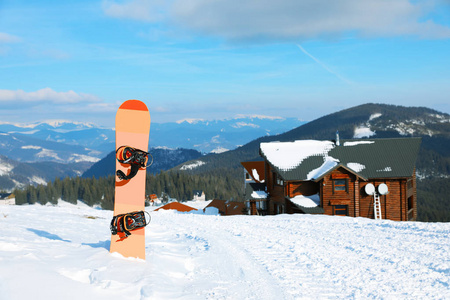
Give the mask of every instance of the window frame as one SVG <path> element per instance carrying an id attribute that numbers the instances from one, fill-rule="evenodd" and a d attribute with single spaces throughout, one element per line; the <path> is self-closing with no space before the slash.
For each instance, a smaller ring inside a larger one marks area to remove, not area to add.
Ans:
<path id="1" fill-rule="evenodd" d="M 337 193 L 341 193 L 343 192 L 348 193 L 348 178 L 333 178 L 332 181 L 333 187 L 332 185 L 333 190 L 333 194 L 337 192 Z M 337 181 L 344 181 L 344 184 L 336 184 Z M 336 189 L 336 187 L 342 187 L 345 189 Z"/>
<path id="2" fill-rule="evenodd" d="M 348 216 L 349 214 L 349 205 L 333 205 L 333 215 L 340 216 Z M 345 212 L 345 214 L 337 213 L 338 212 L 343 212 L 341 211 Z"/>
<path id="3" fill-rule="evenodd" d="M 273 184 L 274 188 L 276 186 L 284 186 L 284 180 L 275 172 L 273 172 Z"/>

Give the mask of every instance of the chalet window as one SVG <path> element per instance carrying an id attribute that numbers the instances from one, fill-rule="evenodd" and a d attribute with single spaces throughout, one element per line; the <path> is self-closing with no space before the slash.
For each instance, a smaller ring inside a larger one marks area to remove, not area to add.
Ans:
<path id="1" fill-rule="evenodd" d="M 339 191 L 347 192 L 348 190 L 348 180 L 346 179 L 333 179 L 333 193 Z"/>
<path id="2" fill-rule="evenodd" d="M 337 215 L 348 216 L 348 205 L 335 205 L 334 208 L 334 215 Z"/>
<path id="3" fill-rule="evenodd" d="M 277 173 L 273 172 L 274 185 L 276 185 L 283 186 L 284 185 L 284 181 Z"/>
<path id="4" fill-rule="evenodd" d="M 412 196 L 408 198 L 408 211 L 412 209 L 413 209 L 413 196 Z"/>

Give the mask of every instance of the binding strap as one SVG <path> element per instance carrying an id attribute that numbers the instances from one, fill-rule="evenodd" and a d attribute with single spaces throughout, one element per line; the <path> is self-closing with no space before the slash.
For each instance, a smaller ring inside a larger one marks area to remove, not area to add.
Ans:
<path id="1" fill-rule="evenodd" d="M 117 170 L 116 174 L 120 180 L 128 180 L 132 178 L 136 175 L 140 168 L 145 169 L 153 163 L 153 158 L 149 153 L 142 150 L 133 148 L 128 146 L 120 146 L 116 151 L 116 158 L 120 163 L 124 164 L 128 164 L 131 166 L 129 175 L 126 175 L 122 170 Z M 149 165 L 148 163 L 148 155 L 150 155 L 152 159 Z"/>
<path id="2" fill-rule="evenodd" d="M 151 219 L 150 214 L 146 211 L 136 211 L 131 213 L 121 214 L 113 217 L 112 222 L 111 220 L 110 228 L 112 235 L 115 235 L 122 231 L 125 235 L 127 237 L 131 235 L 131 231 L 136 229 L 145 227 L 150 223 Z M 146 220 L 145 214 L 149 215 L 149 221 Z"/>

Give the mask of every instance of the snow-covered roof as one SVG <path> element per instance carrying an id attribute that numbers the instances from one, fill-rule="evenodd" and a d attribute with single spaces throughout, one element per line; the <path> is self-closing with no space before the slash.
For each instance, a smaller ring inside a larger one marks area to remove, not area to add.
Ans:
<path id="1" fill-rule="evenodd" d="M 334 143 L 330 141 L 306 140 L 300 140 L 292 142 L 283 142 L 261 143 L 260 148 L 264 155 L 269 161 L 280 169 L 285 171 L 294 169 L 304 161 L 308 157 L 316 155 L 326 155 L 331 149 L 335 147 Z"/>
<path id="2" fill-rule="evenodd" d="M 245 196 L 246 200 L 252 200 L 265 199 L 267 198 L 267 194 L 265 190 L 265 185 L 262 183 L 247 183 L 246 185 Z"/>
<path id="3" fill-rule="evenodd" d="M 308 196 L 302 195 L 298 195 L 292 198 L 289 199 L 295 204 L 310 208 L 319 206 L 320 204 L 320 198 L 319 194 L 316 194 Z"/>
<path id="4" fill-rule="evenodd" d="M 420 138 L 394 138 L 392 139 L 377 139 L 351 140 L 341 141 L 341 146 L 337 146 L 333 141 L 303 140 L 291 142 L 283 142 L 261 143 L 260 148 L 261 154 L 284 180 L 319 180 L 327 173 L 339 167 L 343 167 L 363 179 L 376 178 L 409 177 L 413 175 L 416 160 L 421 140 Z"/>
<path id="5" fill-rule="evenodd" d="M 292 198 L 287 197 L 287 199 L 291 201 L 296 207 L 305 213 L 312 214 L 320 214 L 324 213 L 324 211 L 322 207 L 320 207 L 320 198 L 319 194 L 316 194 L 307 196 L 303 195 L 298 195 Z"/>

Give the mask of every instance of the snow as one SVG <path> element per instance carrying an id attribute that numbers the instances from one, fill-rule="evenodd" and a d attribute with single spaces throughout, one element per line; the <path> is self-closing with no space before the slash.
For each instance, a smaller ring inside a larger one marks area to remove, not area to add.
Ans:
<path id="1" fill-rule="evenodd" d="M 343 146 L 354 146 L 364 144 L 372 144 L 375 142 L 373 141 L 353 141 L 349 142 L 344 142 Z"/>
<path id="2" fill-rule="evenodd" d="M 320 204 L 320 198 L 319 194 L 313 194 L 315 195 L 306 196 L 302 195 L 298 195 L 293 198 L 290 198 L 290 201 L 294 202 L 294 203 L 299 205 L 305 207 L 311 208 L 316 207 Z"/>
<path id="3" fill-rule="evenodd" d="M 193 169 L 201 166 L 207 163 L 203 162 L 204 161 L 194 161 L 193 163 L 184 165 L 179 169 L 184 170 Z"/>
<path id="4" fill-rule="evenodd" d="M 205 200 L 207 201 L 199 200 L 194 200 L 192 201 L 182 202 L 182 204 L 189 206 L 198 210 L 202 210 L 213 201 L 211 200 Z M 155 207 L 156 210 L 159 207 Z"/>
<path id="5" fill-rule="evenodd" d="M 0 176 L 6 175 L 10 174 L 8 173 L 14 169 L 15 168 L 11 164 L 4 162 L 0 160 Z"/>
<path id="6" fill-rule="evenodd" d="M 349 162 L 351 163 L 347 163 L 347 167 L 348 167 L 356 172 L 359 172 L 366 168 L 365 165 L 359 163 L 353 162 Z"/>
<path id="7" fill-rule="evenodd" d="M 268 196 L 266 192 L 264 191 L 254 191 L 251 193 L 251 197 L 255 199 L 266 199 Z"/>
<path id="8" fill-rule="evenodd" d="M 47 120 L 37 124 L 47 124 L 55 128 L 60 127 L 66 124 L 72 124 L 84 127 L 89 128 L 95 127 L 95 125 L 91 123 L 85 122 L 76 122 L 68 120 L 60 119 L 62 120 Z"/>
<path id="9" fill-rule="evenodd" d="M 266 181 L 264 180 L 261 181 L 258 171 L 256 169 L 252 169 L 252 175 L 254 179 L 258 182 L 263 183 Z"/>
<path id="10" fill-rule="evenodd" d="M 33 176 L 28 180 L 32 183 L 35 183 L 39 185 L 43 185 L 45 186 L 47 185 L 47 181 L 41 177 L 37 176 Z"/>
<path id="11" fill-rule="evenodd" d="M 370 137 L 377 134 L 368 127 L 362 126 L 360 127 L 355 128 L 353 138 L 361 138 Z"/>
<path id="12" fill-rule="evenodd" d="M 394 124 L 387 127 L 390 128 L 392 128 L 397 131 L 400 135 L 404 136 L 409 135 L 413 135 L 415 131 L 410 125 L 406 124 L 403 122 L 399 122 L 398 124 Z"/>
<path id="13" fill-rule="evenodd" d="M 219 154 L 222 153 L 229 151 L 229 149 L 222 147 L 218 146 L 220 147 L 218 147 L 211 151 L 211 153 Z"/>
<path id="14" fill-rule="evenodd" d="M 376 113 L 372 114 L 369 118 L 369 122 L 370 121 L 374 119 L 381 117 L 383 115 L 380 113 Z"/>
<path id="15" fill-rule="evenodd" d="M 335 146 L 333 142 L 329 141 L 307 140 L 300 140 L 292 142 L 279 142 L 261 143 L 260 148 L 262 152 L 270 162 L 282 170 L 286 171 L 294 168 L 301 164 L 302 161 L 307 158 L 314 155 L 326 155 Z"/>
<path id="16" fill-rule="evenodd" d="M 0 288 L 2 300 L 57 299 L 259 299 L 450 299 L 450 246 L 449 242 L 450 223 L 397 222 L 385 220 L 377 221 L 363 218 L 337 217 L 318 215 L 234 216 L 226 217 L 169 211 L 150 212 L 152 221 L 146 230 L 146 261 L 109 254 L 110 235 L 109 225 L 113 212 L 93 209 L 84 205 L 63 204 L 57 207 L 36 205 L 26 206 L 4 206 L 0 208 Z"/>
<path id="17" fill-rule="evenodd" d="M 187 118 L 185 119 L 184 119 L 176 121 L 177 124 L 180 124 L 184 122 L 191 124 L 196 124 L 200 122 L 205 122 L 205 120 L 203 119 Z"/>
<path id="18" fill-rule="evenodd" d="M 35 154 L 35 156 L 40 158 L 47 157 L 51 157 L 57 160 L 62 160 L 57 154 L 55 151 L 43 148 L 42 149 L 39 153 Z"/>
<path id="19" fill-rule="evenodd" d="M 236 122 L 236 123 L 231 125 L 231 127 L 235 128 L 250 127 L 255 128 L 259 128 L 260 126 L 255 124 L 244 122 Z"/>
<path id="20" fill-rule="evenodd" d="M 76 154 L 74 154 L 70 157 L 69 162 L 91 162 L 95 163 L 99 161 L 100 159 L 98 158 L 86 155 Z"/>
<path id="21" fill-rule="evenodd" d="M 318 178 L 319 178 L 337 165 L 339 164 L 339 160 L 329 156 L 325 156 L 324 159 L 324 163 L 319 167 L 310 171 L 307 175 L 307 180 L 314 180 Z"/>
<path id="22" fill-rule="evenodd" d="M 248 115 L 244 114 L 237 114 L 235 118 L 236 119 L 248 118 L 253 119 L 260 119 L 277 120 L 285 120 L 285 118 L 277 116 L 270 116 L 254 114 L 253 115 L 251 114 Z"/>
<path id="23" fill-rule="evenodd" d="M 375 170 L 378 172 L 391 172 L 392 170 L 392 168 L 388 166 L 388 167 L 383 168 L 385 169 Z"/>

